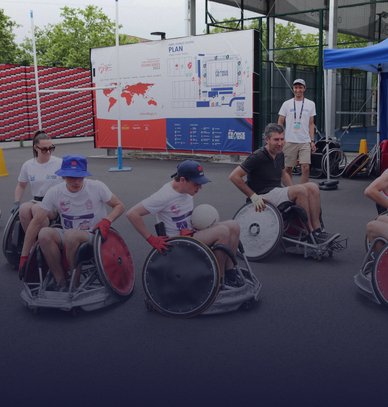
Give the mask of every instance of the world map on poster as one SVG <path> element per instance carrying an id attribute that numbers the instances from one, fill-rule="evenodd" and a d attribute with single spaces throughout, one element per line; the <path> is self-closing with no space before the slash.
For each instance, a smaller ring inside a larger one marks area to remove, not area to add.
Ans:
<path id="1" fill-rule="evenodd" d="M 149 89 L 155 85 L 152 83 L 142 83 L 141 82 L 131 85 L 126 85 L 122 90 L 120 95 L 125 101 L 127 106 L 131 106 L 132 104 L 136 103 L 136 98 L 139 97 L 146 99 L 148 105 L 157 106 L 157 101 L 153 98 L 148 95 Z M 109 104 L 108 108 L 108 112 L 116 105 L 117 101 L 116 92 L 115 93 L 116 87 L 111 89 L 104 89 L 103 92 L 104 96 L 108 98 Z"/>

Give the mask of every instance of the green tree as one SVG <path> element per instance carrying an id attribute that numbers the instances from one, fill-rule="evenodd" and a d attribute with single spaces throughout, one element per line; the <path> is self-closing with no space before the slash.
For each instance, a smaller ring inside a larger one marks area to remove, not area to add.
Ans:
<path id="1" fill-rule="evenodd" d="M 66 6 L 61 9 L 61 16 L 64 20 L 59 23 L 54 25 L 50 24 L 41 29 L 37 27 L 35 33 L 36 52 L 38 65 L 51 66 L 76 67 L 90 68 L 90 48 L 115 45 L 115 22 L 110 20 L 103 12 L 101 8 L 90 5 L 83 9 L 79 8 L 71 8 Z M 27 37 L 21 45 L 22 51 L 19 56 L 21 62 L 32 64 L 33 59 L 32 48 L 32 40 Z M 120 35 L 119 42 L 123 44 L 137 42 L 133 37 L 129 38 L 124 35 Z"/>
<path id="2" fill-rule="evenodd" d="M 15 41 L 15 35 L 13 30 L 19 26 L 5 14 L 4 9 L 0 9 L 0 63 L 16 63 L 18 52 L 18 47 Z"/>
<path id="3" fill-rule="evenodd" d="M 288 22 L 287 24 L 275 23 L 275 49 L 274 58 L 277 63 L 282 64 L 291 64 L 318 65 L 319 35 L 310 33 L 303 33 L 294 23 Z M 338 48 L 345 48 L 360 47 L 367 44 L 365 40 L 361 40 L 357 37 L 346 34 L 338 33 Z M 223 26 L 213 27 L 211 33 L 217 33 L 240 29 L 239 22 L 232 18 L 222 20 L 219 24 Z M 258 20 L 253 20 L 252 22 L 244 25 L 244 29 L 258 29 Z M 264 47 L 266 46 L 266 22 L 264 21 L 262 27 L 263 32 L 262 39 Z M 264 49 L 263 59 L 266 60 L 267 49 Z"/>

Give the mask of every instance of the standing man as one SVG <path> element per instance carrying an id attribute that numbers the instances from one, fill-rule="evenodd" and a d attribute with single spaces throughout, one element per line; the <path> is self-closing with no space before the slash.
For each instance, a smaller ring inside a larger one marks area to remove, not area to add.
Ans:
<path id="1" fill-rule="evenodd" d="M 279 111 L 278 124 L 282 125 L 285 129 L 285 145 L 283 150 L 285 158 L 285 165 L 287 173 L 292 177 L 292 168 L 299 162 L 302 171 L 301 180 L 302 184 L 308 182 L 309 178 L 311 159 L 311 152 L 315 152 L 316 148 L 314 138 L 315 131 L 314 118 L 316 114 L 316 108 L 314 102 L 304 97 L 306 86 L 306 82 L 302 79 L 296 79 L 293 83 L 293 88 L 294 98 L 288 100 L 284 102 Z"/>

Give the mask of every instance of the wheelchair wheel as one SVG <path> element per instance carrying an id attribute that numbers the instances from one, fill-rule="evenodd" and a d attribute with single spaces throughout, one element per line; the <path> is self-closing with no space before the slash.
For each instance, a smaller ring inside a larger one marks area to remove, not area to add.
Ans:
<path id="1" fill-rule="evenodd" d="M 282 218 L 278 210 L 271 203 L 266 203 L 266 209 L 261 212 L 257 212 L 253 204 L 249 203 L 239 209 L 233 217 L 240 225 L 240 239 L 244 247 L 246 256 L 249 261 L 257 261 L 262 259 L 269 255 L 278 245 L 281 239 L 283 232 L 283 225 Z"/>
<path id="2" fill-rule="evenodd" d="M 21 225 L 19 217 L 19 210 L 17 209 L 10 217 L 7 222 L 3 235 L 2 247 L 3 253 L 5 257 L 11 266 L 16 269 L 18 267 L 22 248 L 24 239 L 24 231 Z"/>
<path id="3" fill-rule="evenodd" d="M 345 153 L 341 149 L 337 148 L 332 148 L 334 149 L 330 149 L 328 155 L 324 154 L 322 158 L 322 163 L 321 165 L 324 176 L 326 176 L 328 171 L 327 170 L 327 158 L 329 158 L 329 163 L 330 177 L 337 178 L 341 176 L 344 172 L 347 165 L 347 159 Z"/>
<path id="4" fill-rule="evenodd" d="M 100 279 L 115 295 L 122 297 L 129 296 L 133 291 L 135 280 L 135 271 L 131 255 L 124 241 L 118 233 L 117 231 L 111 228 L 108 235 L 108 237 L 103 243 L 100 232 L 96 232 L 93 241 L 93 249 L 96 262 L 97 270 Z"/>
<path id="5" fill-rule="evenodd" d="M 347 165 L 343 174 L 344 177 L 352 178 L 361 172 L 367 165 L 369 160 L 369 156 L 365 153 L 362 153 L 358 155 Z"/>
<path id="6" fill-rule="evenodd" d="M 170 249 L 162 255 L 155 250 L 151 251 L 147 258 L 143 267 L 142 277 L 143 287 L 149 304 L 152 308 L 165 315 L 186 318 L 195 316 L 205 311 L 214 301 L 218 293 L 220 282 L 220 273 L 215 255 L 208 247 L 196 239 L 188 237 L 177 237 L 169 239 Z"/>
<path id="7" fill-rule="evenodd" d="M 388 306 L 388 244 L 385 244 L 384 246 L 377 255 L 377 257 L 374 263 L 374 267 L 372 273 L 372 284 L 376 295 L 382 304 Z"/>

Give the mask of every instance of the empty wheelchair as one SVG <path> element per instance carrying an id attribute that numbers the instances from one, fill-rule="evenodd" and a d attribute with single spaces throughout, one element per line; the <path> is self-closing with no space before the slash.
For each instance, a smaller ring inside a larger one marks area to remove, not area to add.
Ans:
<path id="1" fill-rule="evenodd" d="M 47 265 L 37 242 L 28 259 L 24 272 L 20 277 L 23 282 L 23 289 L 21 293 L 22 302 L 29 308 L 35 310 L 42 308 L 54 308 L 68 311 L 81 309 L 87 311 L 98 309 L 127 298 L 133 292 L 135 281 L 135 272 L 131 255 L 124 241 L 116 230 L 111 228 L 107 238 L 104 242 L 98 230 L 94 235 L 92 243 L 84 243 L 79 246 L 76 255 L 75 267 L 70 272 L 69 283 L 65 290 L 59 291 L 55 290 L 56 285 L 54 278 Z"/>
<path id="2" fill-rule="evenodd" d="M 249 263 L 245 260 L 246 268 L 240 267 L 232 253 L 225 247 L 220 245 L 210 248 L 194 238 L 181 236 L 169 239 L 170 249 L 161 255 L 155 248 L 149 253 L 143 266 L 142 279 L 147 309 L 157 311 L 166 316 L 186 318 L 193 317 L 200 314 L 215 314 L 228 312 L 243 308 L 248 308 L 258 301 L 261 285 L 249 267 Z M 221 250 L 231 257 L 236 267 L 237 272 L 234 281 L 229 281 L 222 279 L 217 260 L 213 252 L 215 250 Z M 245 259 L 242 246 L 240 245 L 241 254 Z"/>
<path id="3" fill-rule="evenodd" d="M 328 171 L 331 178 L 338 178 L 343 174 L 347 166 L 347 158 L 344 152 L 341 150 L 340 145 L 337 141 L 329 140 L 327 144 L 325 139 L 321 139 L 316 142 L 316 151 L 311 154 L 310 178 L 316 178 L 327 177 Z"/>
<path id="4" fill-rule="evenodd" d="M 245 249 L 246 256 L 249 261 L 258 261 L 263 259 L 268 256 L 281 244 L 285 252 L 299 254 L 303 254 L 305 258 L 311 257 L 320 260 L 326 256 L 331 257 L 335 251 L 343 250 L 346 246 L 346 239 L 340 240 L 340 234 L 333 235 L 330 240 L 322 243 L 317 242 L 313 235 L 309 231 L 307 225 L 307 215 L 304 209 L 290 202 L 286 202 L 276 207 L 270 203 L 266 203 L 266 207 L 264 211 L 258 212 L 252 203 L 247 203 L 238 210 L 233 218 L 240 224 L 240 239 Z"/>
<path id="5" fill-rule="evenodd" d="M 371 243 L 362 263 L 360 270 L 354 277 L 354 281 L 361 293 L 377 304 L 382 304 L 388 306 L 388 241 L 383 238 L 377 238 Z M 377 242 L 383 243 L 382 249 L 377 252 L 374 251 L 374 247 Z"/>

